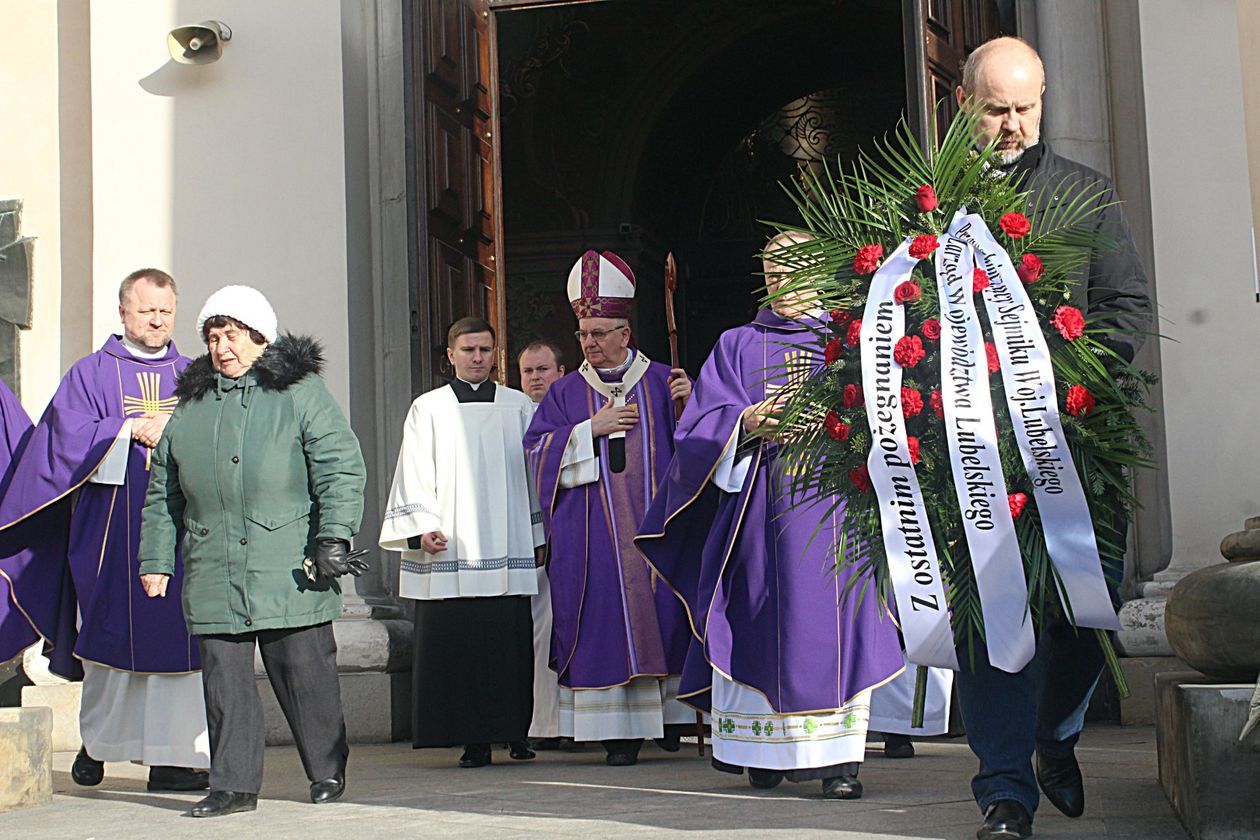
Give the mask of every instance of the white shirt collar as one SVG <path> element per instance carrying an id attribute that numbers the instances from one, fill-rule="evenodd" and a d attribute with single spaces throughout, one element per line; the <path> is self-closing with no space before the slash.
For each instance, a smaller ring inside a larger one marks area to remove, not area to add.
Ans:
<path id="1" fill-rule="evenodd" d="M 633 361 L 636 353 L 633 349 L 629 349 L 625 360 L 620 364 L 611 368 L 596 368 L 597 371 L 606 375 L 612 375 L 623 372 L 627 369 Z"/>
<path id="2" fill-rule="evenodd" d="M 168 352 L 169 344 L 156 351 L 149 350 L 133 342 L 124 335 L 121 339 L 123 346 L 133 355 L 139 358 L 150 360 L 161 358 Z"/>

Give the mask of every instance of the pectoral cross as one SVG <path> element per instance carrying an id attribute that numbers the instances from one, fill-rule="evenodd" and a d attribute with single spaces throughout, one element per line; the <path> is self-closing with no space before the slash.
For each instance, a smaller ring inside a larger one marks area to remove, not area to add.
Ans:
<path id="1" fill-rule="evenodd" d="M 140 391 L 140 397 L 124 395 L 123 400 L 124 415 L 130 418 L 152 416 L 158 414 L 170 414 L 178 403 L 178 397 L 161 398 L 161 377 L 159 373 L 151 371 L 141 371 L 136 374 Z M 146 463 L 145 470 L 150 471 L 152 450 L 145 446 Z"/>

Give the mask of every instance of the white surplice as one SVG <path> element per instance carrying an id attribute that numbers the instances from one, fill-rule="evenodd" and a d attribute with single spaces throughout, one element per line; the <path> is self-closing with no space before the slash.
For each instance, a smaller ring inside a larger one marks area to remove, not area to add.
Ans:
<path id="1" fill-rule="evenodd" d="M 531 608 L 533 620 L 534 672 L 533 695 L 534 706 L 529 733 L 530 738 L 552 738 L 560 736 L 559 708 L 559 687 L 556 673 L 549 666 L 552 620 L 552 613 L 549 582 L 545 568 L 538 568 L 538 594 L 531 599 Z"/>
<path id="2" fill-rule="evenodd" d="M 764 695 L 749 687 L 732 681 L 715 671 L 713 675 L 710 720 L 714 758 L 733 766 L 785 771 L 830 767 L 841 764 L 863 761 L 871 691 L 862 691 L 842 707 L 833 711 L 805 714 L 782 714 L 775 712 Z"/>
<path id="3" fill-rule="evenodd" d="M 210 751 L 201 673 L 175 674 L 144 674 L 118 670 L 84 661 L 80 723 L 82 742 L 91 757 L 101 761 L 138 761 L 148 766 L 171 766 L 201 769 L 210 768 Z"/>
<path id="4" fill-rule="evenodd" d="M 520 391 L 496 385 L 493 402 L 459 402 L 455 392 L 447 385 L 419 396 L 411 406 L 380 536 L 380 547 L 402 553 L 399 596 L 419 600 L 537 594 L 539 588 L 533 549 L 545 542 L 534 484 L 529 479 L 523 439 L 534 410 L 534 403 Z M 439 530 L 447 537 L 447 549 L 435 555 L 408 546 L 408 539 Z"/>
<path id="5" fill-rule="evenodd" d="M 917 667 L 907 662 L 905 670 L 895 679 L 875 690 L 870 701 L 870 731 L 916 736 L 931 736 L 944 734 L 948 729 L 953 678 L 953 671 L 934 667 L 928 668 L 927 690 L 925 699 L 923 726 L 919 728 L 911 727 Z"/>

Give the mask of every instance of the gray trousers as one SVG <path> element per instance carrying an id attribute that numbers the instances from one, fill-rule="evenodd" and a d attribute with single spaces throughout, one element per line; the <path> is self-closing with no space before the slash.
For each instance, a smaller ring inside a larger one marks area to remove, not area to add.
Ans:
<path id="1" fill-rule="evenodd" d="M 336 663 L 336 644 L 330 622 L 308 627 L 265 630 L 242 634 L 198 636 L 203 666 L 204 692 L 211 753 L 210 790 L 258 793 L 262 783 L 265 739 L 263 709 L 256 685 L 254 666 L 255 643 L 259 646 L 266 672 L 295 739 L 307 778 L 314 782 L 344 772 L 348 751 Z"/>

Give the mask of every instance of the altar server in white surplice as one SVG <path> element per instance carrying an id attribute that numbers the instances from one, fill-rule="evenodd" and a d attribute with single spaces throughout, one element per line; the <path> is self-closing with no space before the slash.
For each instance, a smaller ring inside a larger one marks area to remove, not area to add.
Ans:
<path id="1" fill-rule="evenodd" d="M 416 601 L 413 673 L 413 745 L 418 748 L 464 745 L 460 767 L 481 767 L 491 762 L 491 744 L 508 742 L 512 759 L 533 759 L 527 740 L 533 706 L 533 634 L 530 597 L 539 591 L 536 566 L 544 540 L 537 500 L 528 474 L 522 440 L 535 407 L 528 396 L 489 380 L 496 353 L 493 327 L 478 317 L 456 320 L 448 332 L 448 356 L 456 372 L 453 382 L 417 397 L 410 410 L 380 538 L 382 548 L 402 552 L 400 595 Z"/>

